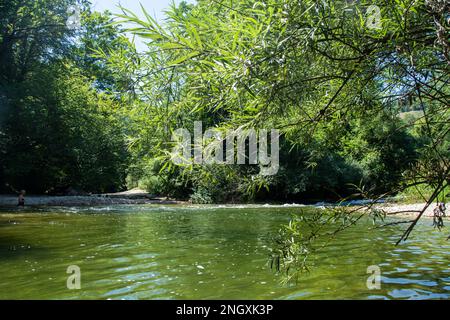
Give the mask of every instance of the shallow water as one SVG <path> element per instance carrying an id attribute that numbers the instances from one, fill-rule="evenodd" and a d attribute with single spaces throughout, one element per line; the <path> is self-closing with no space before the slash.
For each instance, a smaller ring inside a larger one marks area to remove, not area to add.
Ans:
<path id="1" fill-rule="evenodd" d="M 217 207 L 211 206 L 187 207 L 142 205 L 89 208 L 47 208 L 8 212 L 4 208 L 0 213 L 0 299 L 308 299 L 450 299 L 450 241 L 445 240 L 449 230 L 438 232 L 431 227 L 431 220 L 423 220 L 407 242 L 397 247 L 393 246 L 405 225 L 373 230 L 372 224 L 367 221 L 339 235 L 331 245 L 315 257 L 313 268 L 296 283 L 282 286 L 280 275 L 276 275 L 268 266 L 268 238 L 283 224 L 288 222 L 292 214 L 309 211 L 301 207 L 271 207 L 263 206 Z M 381 290 L 368 290 L 366 284 L 368 276 L 366 268 L 371 265 L 379 265 L 382 273 Z M 81 290 L 70 290 L 66 288 L 67 269 L 71 264 L 81 267 Z"/>

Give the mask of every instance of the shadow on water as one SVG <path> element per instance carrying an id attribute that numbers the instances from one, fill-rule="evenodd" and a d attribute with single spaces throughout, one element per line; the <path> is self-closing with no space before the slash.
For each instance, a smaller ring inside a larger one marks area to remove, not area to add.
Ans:
<path id="1" fill-rule="evenodd" d="M 6 260 L 21 259 L 25 257 L 33 259 L 41 258 L 45 258 L 49 256 L 49 248 L 35 246 L 29 243 L 24 242 L 19 240 L 15 240 L 7 239 L 9 240 L 6 244 L 2 243 L 0 245 L 0 260 Z M 1 238 L 0 241 L 4 242 L 4 238 Z"/>
<path id="2" fill-rule="evenodd" d="M 50 248 L 41 245 L 35 242 L 35 239 L 27 234 L 20 235 L 14 230 L 27 223 L 25 218 L 18 218 L 0 216 L 0 260 L 19 259 L 24 257 L 37 258 L 47 258 Z"/>

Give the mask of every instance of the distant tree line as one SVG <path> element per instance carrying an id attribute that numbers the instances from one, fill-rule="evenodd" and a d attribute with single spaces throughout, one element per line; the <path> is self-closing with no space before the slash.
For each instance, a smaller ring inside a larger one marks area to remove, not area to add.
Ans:
<path id="1" fill-rule="evenodd" d="M 119 50 L 128 47 L 127 39 L 119 35 L 119 28 L 108 26 L 111 18 L 107 13 L 101 14 L 90 11 L 90 3 L 86 1 L 64 0 L 0 0 L 0 191 L 7 192 L 23 189 L 36 193 L 64 193 L 69 188 L 92 192 L 118 191 L 125 187 L 125 178 L 129 155 L 126 146 L 124 127 L 120 110 L 121 103 L 120 96 L 114 94 L 124 83 L 114 77 L 103 62 L 92 56 L 97 48 Z M 80 27 L 75 30 L 65 25 L 70 13 L 68 9 L 72 4 L 81 8 Z"/>

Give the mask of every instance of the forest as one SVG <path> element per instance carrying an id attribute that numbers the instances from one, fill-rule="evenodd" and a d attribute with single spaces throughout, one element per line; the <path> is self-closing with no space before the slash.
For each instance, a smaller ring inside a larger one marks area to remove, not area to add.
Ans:
<path id="1" fill-rule="evenodd" d="M 0 0 L 0 193 L 11 193 L 24 189 L 33 194 L 64 195 L 71 189 L 81 193 L 115 192 L 139 187 L 153 194 L 200 203 L 340 201 L 349 197 L 374 198 L 399 196 L 427 201 L 445 201 L 450 180 L 449 37 L 449 2 L 437 0 L 350 1 L 288 0 L 200 0 L 195 4 L 174 4 L 167 10 L 164 21 L 158 21 L 143 7 L 139 14 L 121 6 L 121 14 L 92 11 L 88 0 Z M 275 175 L 260 175 L 259 165 L 213 164 L 175 165 L 169 153 L 174 146 L 173 133 L 181 127 L 191 131 L 199 120 L 205 128 L 214 128 L 220 132 L 250 128 L 280 131 L 279 169 Z M 137 48 L 136 39 L 146 44 L 144 50 Z M 75 16 L 76 25 L 67 24 Z"/>

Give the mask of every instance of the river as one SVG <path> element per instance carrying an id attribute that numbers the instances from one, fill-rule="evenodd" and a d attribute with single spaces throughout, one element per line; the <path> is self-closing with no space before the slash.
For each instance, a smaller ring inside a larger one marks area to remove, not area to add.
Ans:
<path id="1" fill-rule="evenodd" d="M 394 245 L 406 225 L 399 225 L 374 230 L 372 223 L 367 220 L 341 234 L 325 249 L 314 257 L 310 272 L 302 275 L 297 281 L 282 285 L 281 276 L 267 266 L 271 235 L 290 220 L 291 214 L 308 214 L 309 209 L 302 207 L 264 206 L 164 206 L 146 205 L 134 206 L 125 205 L 106 207 L 55 207 L 0 210 L 0 299 L 450 299 L 450 241 L 446 241 L 448 228 L 442 232 L 434 230 L 429 219 L 421 221 L 409 240 L 399 246 Z M 67 267 L 77 265 L 81 272 L 81 290 L 69 290 L 66 285 Z M 368 277 L 367 268 L 372 265 L 378 265 L 382 273 L 380 290 L 368 290 L 366 283 Z"/>

